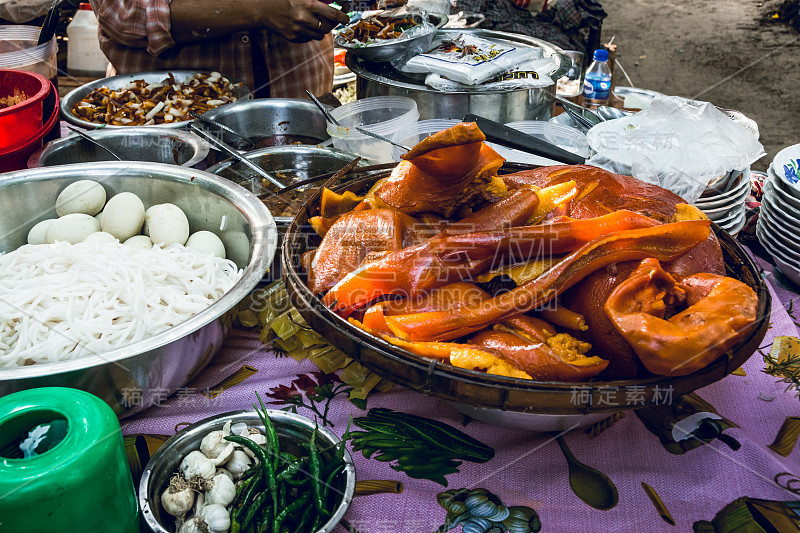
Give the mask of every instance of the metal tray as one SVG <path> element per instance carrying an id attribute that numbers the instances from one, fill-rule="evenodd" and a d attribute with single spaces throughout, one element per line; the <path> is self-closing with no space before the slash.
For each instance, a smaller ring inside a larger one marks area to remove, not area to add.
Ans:
<path id="1" fill-rule="evenodd" d="M 768 328 L 771 304 L 771 296 L 758 268 L 747 253 L 729 234 L 712 224 L 721 245 L 728 275 L 744 282 L 754 290 L 758 297 L 757 320 L 738 343 L 713 363 L 690 375 L 677 377 L 657 376 L 643 378 L 583 383 L 537 381 L 489 375 L 485 373 L 463 369 L 418 356 L 371 335 L 354 326 L 331 311 L 306 287 L 306 277 L 301 267 L 301 256 L 305 251 L 318 245 L 320 240 L 310 228 L 307 219 L 318 211 L 318 197 L 303 208 L 287 230 L 281 252 L 283 277 L 293 303 L 311 327 L 340 349 L 369 369 L 391 381 L 422 393 L 433 395 L 453 403 L 460 409 L 492 423 L 525 426 L 523 415 L 532 415 L 528 429 L 545 430 L 561 426 L 573 427 L 608 416 L 611 412 L 661 403 L 667 391 L 675 398 L 721 379 L 741 366 L 757 349 Z M 608 390 L 625 391 L 634 386 L 643 403 L 635 405 L 610 404 L 602 399 Z M 382 176 L 377 175 L 355 181 L 338 189 L 363 193 Z M 542 415 L 557 415 L 542 426 Z"/>
<path id="2" fill-rule="evenodd" d="M 175 78 L 182 81 L 187 79 L 198 73 L 209 74 L 213 71 L 195 70 L 171 70 L 167 71 L 155 71 L 113 76 L 94 81 L 81 86 L 73 90 L 61 99 L 60 110 L 62 119 L 76 126 L 87 129 L 94 129 L 99 127 L 114 128 L 131 127 L 127 126 L 104 125 L 86 121 L 79 118 L 72 114 L 71 109 L 75 105 L 93 90 L 105 87 L 113 89 L 120 88 L 135 80 L 143 80 L 149 83 L 161 83 L 171 72 Z M 233 91 L 237 98 L 237 101 L 248 100 L 252 98 L 249 88 L 241 81 L 221 73 L 225 77 L 233 84 L 240 83 Z M 194 120 L 148 126 L 151 127 L 184 128 L 189 126 Z"/>

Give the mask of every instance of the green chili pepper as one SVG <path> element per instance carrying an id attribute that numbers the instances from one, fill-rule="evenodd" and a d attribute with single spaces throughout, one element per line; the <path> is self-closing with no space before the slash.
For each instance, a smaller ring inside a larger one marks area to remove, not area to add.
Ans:
<path id="1" fill-rule="evenodd" d="M 258 518 L 259 524 L 257 529 L 257 533 L 272 533 L 272 528 L 274 516 L 274 509 L 270 505 L 266 505 L 263 514 Z"/>
<path id="2" fill-rule="evenodd" d="M 272 451 L 272 464 L 273 470 L 276 470 L 278 466 L 279 443 L 276 431 L 267 412 L 265 405 L 261 399 L 259 394 L 256 391 L 256 396 L 263 411 L 259 411 L 254 404 L 254 406 L 264 424 L 266 432 L 267 442 L 269 443 L 269 447 Z"/>
<path id="3" fill-rule="evenodd" d="M 288 517 L 304 507 L 308 502 L 311 495 L 307 492 L 304 492 L 291 504 L 278 513 L 275 517 L 273 524 L 273 531 L 275 532 L 280 531 L 283 523 Z"/>
<path id="4" fill-rule="evenodd" d="M 278 491 L 278 504 L 276 508 L 283 508 L 286 506 L 287 496 L 287 485 L 284 483 L 280 483 Z"/>
<path id="5" fill-rule="evenodd" d="M 292 463 L 279 473 L 276 477 L 277 481 L 282 481 L 290 479 L 296 475 L 300 470 L 304 466 L 309 462 L 310 458 L 308 457 L 304 457 Z"/>
<path id="6" fill-rule="evenodd" d="M 312 509 L 307 509 L 305 513 L 302 516 L 300 521 L 297 525 L 295 529 L 295 533 L 312 533 L 316 531 L 315 529 L 311 529 L 315 518 L 317 516 L 315 511 Z"/>
<path id="7" fill-rule="evenodd" d="M 312 479 L 312 493 L 315 507 L 320 515 L 329 516 L 330 514 L 326 508 L 322 499 L 322 484 L 320 462 L 319 456 L 316 445 L 317 427 L 315 426 L 309 445 L 310 458 L 309 465 L 310 472 Z"/>
<path id="8" fill-rule="evenodd" d="M 252 504 L 247 511 L 242 522 L 242 527 L 247 528 L 252 522 L 257 513 L 263 509 L 267 502 L 267 499 L 269 495 L 265 490 L 257 495 Z"/>
<path id="9" fill-rule="evenodd" d="M 241 505 L 232 511 L 232 529 L 231 533 L 237 533 L 243 522 L 243 518 L 244 518 L 259 490 L 260 482 L 263 476 L 259 474 L 250 479 L 253 480 L 245 490 Z M 235 522 L 237 526 L 234 532 L 233 525 Z"/>
<path id="10" fill-rule="evenodd" d="M 261 463 L 263 472 L 263 477 L 272 500 L 273 507 L 277 509 L 277 483 L 272 461 L 268 459 L 266 450 L 251 440 L 247 438 L 239 436 L 229 436 L 223 437 L 227 440 L 244 446 L 251 450 Z"/>
<path id="11" fill-rule="evenodd" d="M 325 484 L 323 488 L 323 493 L 322 498 L 326 505 L 329 503 L 328 501 L 331 488 L 336 477 L 340 474 L 344 467 L 344 463 L 340 463 L 337 468 L 330 472 L 326 480 Z"/>
<path id="12" fill-rule="evenodd" d="M 300 479 L 291 479 L 293 478 L 283 480 L 286 484 L 292 487 L 297 488 L 301 488 L 307 485 L 310 479 L 309 477 L 305 477 Z"/>

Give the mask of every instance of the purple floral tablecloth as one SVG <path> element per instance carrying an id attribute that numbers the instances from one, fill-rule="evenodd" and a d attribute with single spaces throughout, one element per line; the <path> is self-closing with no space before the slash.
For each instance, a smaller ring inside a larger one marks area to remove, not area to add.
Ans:
<path id="1" fill-rule="evenodd" d="M 724 433 L 742 446 L 736 450 L 717 438 L 685 451 L 673 442 L 662 443 L 652 422 L 661 415 L 639 416 L 632 411 L 586 432 L 584 427 L 564 434 L 564 439 L 577 459 L 609 476 L 618 490 L 618 504 L 605 512 L 588 506 L 570 488 L 566 460 L 553 436 L 470 421 L 444 401 L 396 386 L 388 392 L 371 392 L 364 410 L 347 400 L 346 394 L 332 399 L 327 417 L 335 434 L 343 434 L 349 418 L 364 417 L 378 407 L 439 421 L 494 449 L 494 456 L 486 462 L 462 462 L 455 473 L 446 476 L 447 487 L 427 479 L 414 479 L 384 463 L 353 452 L 358 480 L 395 480 L 403 483 L 403 492 L 356 497 L 346 516 L 351 528 L 362 533 L 435 532 L 445 523 L 448 505 L 467 496 L 493 493 L 497 510 L 501 504 L 516 510 L 516 516 L 531 518 L 525 530 L 521 522 L 465 520 L 452 531 L 536 531 L 540 520 L 541 531 L 566 532 L 628 531 L 635 532 L 682 531 L 752 532 L 761 531 L 800 531 L 800 451 L 796 444 L 786 458 L 769 448 L 787 417 L 800 416 L 800 402 L 796 392 L 763 371 L 765 365 L 761 352 L 768 353 L 776 336 L 798 336 L 798 326 L 792 312 L 798 296 L 766 262 L 757 258 L 772 291 L 771 325 L 760 348 L 743 367 L 743 375 L 732 375 L 699 390 L 691 399 L 664 397 L 664 410 L 675 402 L 688 401 L 695 411 L 716 412 Z M 276 402 L 294 388 L 299 394 L 323 379 L 313 363 L 278 357 L 260 342 L 257 332 L 234 330 L 220 353 L 200 377 L 169 398 L 122 422 L 124 433 L 173 435 L 177 424 L 196 421 L 222 412 L 250 408 L 256 391 Z M 245 365 L 258 371 L 212 399 L 203 394 Z M 311 410 L 299 406 L 298 413 L 313 417 Z M 650 497 L 642 484 L 647 484 L 657 496 Z M 525 506 L 536 513 L 519 514 Z M 446 490 L 468 489 L 439 496 Z M 660 497 L 661 511 L 654 505 Z M 727 511 L 711 522 L 727 506 Z M 272 404 L 278 410 L 286 405 Z"/>

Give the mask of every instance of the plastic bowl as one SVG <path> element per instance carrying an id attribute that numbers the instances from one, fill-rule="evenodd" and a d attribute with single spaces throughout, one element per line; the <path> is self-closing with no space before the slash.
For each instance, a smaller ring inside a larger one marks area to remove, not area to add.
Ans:
<path id="1" fill-rule="evenodd" d="M 439 131 L 452 127 L 461 121 L 457 119 L 429 119 L 416 122 L 416 123 L 398 130 L 394 135 L 393 139 L 401 144 L 409 147 L 413 147 L 425 138 Z M 393 145 L 392 150 L 392 159 L 395 161 L 401 161 L 400 157 L 405 151 L 399 147 Z"/>
<path id="2" fill-rule="evenodd" d="M 410 98 L 397 96 L 379 96 L 367 98 L 346 104 L 331 111 L 331 115 L 342 125 L 327 124 L 327 132 L 332 137 L 333 146 L 338 149 L 351 152 L 381 163 L 392 162 L 392 153 L 390 144 L 359 132 L 354 127 L 360 127 L 369 131 L 391 138 L 401 129 L 409 127 L 420 118 L 416 102 Z"/>
<path id="3" fill-rule="evenodd" d="M 44 112 L 43 103 L 45 98 L 51 91 L 51 82 L 43 76 L 34 73 L 12 70 L 0 70 L 0 98 L 14 96 L 16 90 L 28 97 L 23 101 L 15 105 L 0 109 L 0 149 L 16 146 L 32 138 L 42 129 Z"/>
<path id="4" fill-rule="evenodd" d="M 233 424 L 244 422 L 249 426 L 259 428 L 264 432 L 264 427 L 255 411 L 234 411 L 210 417 L 184 428 L 166 441 L 154 454 L 144 469 L 139 485 L 139 503 L 144 520 L 154 533 L 167 533 L 175 530 L 173 517 L 162 510 L 160 496 L 167 487 L 171 476 L 177 471 L 181 461 L 190 451 L 199 450 L 202 438 L 213 430 L 220 430 L 229 419 Z M 268 413 L 278 435 L 280 450 L 298 455 L 305 453 L 300 443 L 309 441 L 316 422 L 300 415 L 279 410 L 269 410 Z M 334 530 L 345 514 L 353 500 L 356 478 L 352 457 L 346 448 L 344 454 L 345 469 L 335 488 L 342 496 L 336 508 L 329 509 L 331 516 L 316 533 L 328 533 Z M 329 460 L 334 453 L 333 447 L 342 441 L 326 428 L 317 428 L 320 450 L 328 450 L 321 453 L 323 460 Z"/>

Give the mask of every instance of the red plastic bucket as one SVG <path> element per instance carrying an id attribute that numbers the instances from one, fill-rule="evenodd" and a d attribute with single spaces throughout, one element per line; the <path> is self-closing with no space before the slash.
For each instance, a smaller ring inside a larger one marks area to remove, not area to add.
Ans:
<path id="1" fill-rule="evenodd" d="M 27 161 L 30 155 L 42 146 L 45 138 L 59 125 L 59 99 L 57 91 L 54 85 L 46 79 L 47 85 L 47 90 L 44 98 L 40 100 L 39 105 L 44 111 L 43 116 L 45 121 L 44 125 L 40 125 L 31 137 L 6 148 L 0 148 L 0 172 L 4 172 L 23 169 L 27 168 Z"/>
<path id="2" fill-rule="evenodd" d="M 18 104 L 0 109 L 0 150 L 18 145 L 32 138 L 41 130 L 43 123 L 43 104 L 45 97 L 51 92 L 51 83 L 44 76 L 29 72 L 10 70 L 0 70 L 0 98 L 15 96 L 15 90 L 24 94 L 28 98 Z"/>

